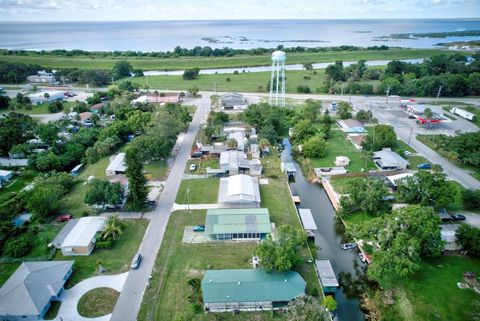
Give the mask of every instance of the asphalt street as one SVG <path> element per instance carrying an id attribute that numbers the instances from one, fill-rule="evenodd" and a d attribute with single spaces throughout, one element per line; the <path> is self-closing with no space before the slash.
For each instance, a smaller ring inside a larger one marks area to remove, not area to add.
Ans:
<path id="1" fill-rule="evenodd" d="M 145 289 L 154 266 L 156 257 L 161 245 L 165 231 L 180 184 L 191 148 L 201 123 L 205 119 L 205 115 L 210 106 L 210 95 L 204 94 L 202 98 L 190 101 L 197 106 L 194 117 L 184 137 L 173 164 L 169 175 L 157 206 L 154 212 L 151 216 L 150 222 L 139 249 L 143 259 L 139 269 L 130 271 L 124 287 L 115 306 L 112 316 L 111 321 L 126 321 L 135 320 L 139 311 Z"/>

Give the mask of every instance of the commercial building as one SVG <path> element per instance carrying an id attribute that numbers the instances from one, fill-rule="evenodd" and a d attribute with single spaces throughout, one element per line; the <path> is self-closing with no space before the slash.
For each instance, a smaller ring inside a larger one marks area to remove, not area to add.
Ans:
<path id="1" fill-rule="evenodd" d="M 373 160 L 375 164 L 380 170 L 385 171 L 394 171 L 398 170 L 398 171 L 407 169 L 408 161 L 403 158 L 397 153 L 393 151 L 389 148 L 385 148 L 380 151 L 374 152 L 373 156 Z"/>
<path id="2" fill-rule="evenodd" d="M 126 168 L 125 157 L 125 153 L 119 153 L 119 154 L 115 156 L 113 160 L 111 160 L 111 161 L 105 172 L 107 177 L 108 176 L 112 176 L 121 174 L 125 174 L 127 167 Z"/>
<path id="3" fill-rule="evenodd" d="M 343 132 L 348 133 L 362 133 L 366 132 L 366 131 L 363 125 L 358 121 L 354 119 L 344 119 L 346 120 L 341 120 L 337 121 L 337 124 Z"/>
<path id="4" fill-rule="evenodd" d="M 37 75 L 28 76 L 27 79 L 28 82 L 35 83 L 55 83 L 55 78 L 53 74 L 53 73 L 46 72 L 45 70 L 41 70 L 43 71 L 38 71 Z"/>
<path id="5" fill-rule="evenodd" d="M 32 105 L 40 105 L 40 104 L 52 102 L 58 100 L 63 100 L 65 95 L 63 91 L 62 91 L 40 90 L 42 91 L 37 91 L 37 92 L 26 95 L 30 100 Z"/>
<path id="6" fill-rule="evenodd" d="M 205 226 L 205 234 L 209 236 L 212 240 L 224 240 L 247 241 L 258 241 L 265 238 L 272 231 L 268 208 L 241 208 L 239 209 L 211 209 L 207 210 Z"/>
<path id="7" fill-rule="evenodd" d="M 248 103 L 244 96 L 238 93 L 231 93 L 223 95 L 220 98 L 221 105 L 224 109 L 229 110 L 240 110 L 245 109 L 248 107 Z"/>
<path id="8" fill-rule="evenodd" d="M 38 262 L 23 262 L 0 289 L 0 320 L 4 321 L 35 320 L 42 320 L 49 309 L 52 301 L 58 301 L 59 297 L 64 289 L 64 285 L 72 273 L 72 267 L 75 261 L 42 261 Z"/>
<path id="9" fill-rule="evenodd" d="M 220 179 L 218 199 L 218 203 L 222 204 L 227 207 L 234 208 L 248 208 L 259 207 L 261 202 L 258 178 L 240 174 Z"/>
<path id="10" fill-rule="evenodd" d="M 52 243 L 55 247 L 61 250 L 64 256 L 75 256 L 80 255 L 87 256 L 91 254 L 95 246 L 96 240 L 96 234 L 104 229 L 106 219 L 103 217 L 95 217 L 92 216 L 83 218 L 70 220 L 56 236 Z"/>
<path id="11" fill-rule="evenodd" d="M 407 107 L 407 113 L 412 116 L 413 116 L 418 119 L 417 120 L 423 124 L 428 123 L 433 124 L 437 124 L 443 121 L 445 121 L 448 119 L 443 116 L 443 112 L 438 109 L 437 108 L 430 105 L 412 104 L 408 104 Z M 427 108 L 431 110 L 432 114 L 432 118 L 427 118 L 425 114 L 425 111 Z"/>
<path id="12" fill-rule="evenodd" d="M 292 300 L 305 294 L 306 283 L 299 273 L 291 271 L 287 272 L 272 272 L 268 273 L 262 269 L 236 269 L 232 270 L 207 270 L 201 282 L 203 303 L 205 311 L 212 312 L 249 311 L 274 310 L 285 306 Z"/>

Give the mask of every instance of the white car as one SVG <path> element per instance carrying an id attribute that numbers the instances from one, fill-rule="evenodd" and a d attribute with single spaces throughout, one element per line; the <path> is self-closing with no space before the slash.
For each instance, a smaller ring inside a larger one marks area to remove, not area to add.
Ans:
<path id="1" fill-rule="evenodd" d="M 189 170 L 191 171 L 195 171 L 197 167 L 197 165 L 195 164 L 190 164 Z"/>

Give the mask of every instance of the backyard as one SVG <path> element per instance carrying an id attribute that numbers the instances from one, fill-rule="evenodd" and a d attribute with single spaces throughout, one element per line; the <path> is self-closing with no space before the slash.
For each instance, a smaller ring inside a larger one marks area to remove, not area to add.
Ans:
<path id="1" fill-rule="evenodd" d="M 196 179 L 182 180 L 180 187 L 177 194 L 176 203 L 179 204 L 205 204 L 216 203 L 217 199 L 219 184 L 219 178 L 203 178 L 201 179 Z"/>

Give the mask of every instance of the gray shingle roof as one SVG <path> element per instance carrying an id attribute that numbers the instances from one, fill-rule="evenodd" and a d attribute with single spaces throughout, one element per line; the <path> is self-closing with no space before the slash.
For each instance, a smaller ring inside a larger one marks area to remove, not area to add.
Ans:
<path id="1" fill-rule="evenodd" d="M 54 295 L 56 296 L 65 283 L 64 279 L 74 264 L 74 261 L 44 261 L 42 262 L 24 262 L 19 267 L 0 289 L 0 316 L 13 315 L 39 315 Z"/>

